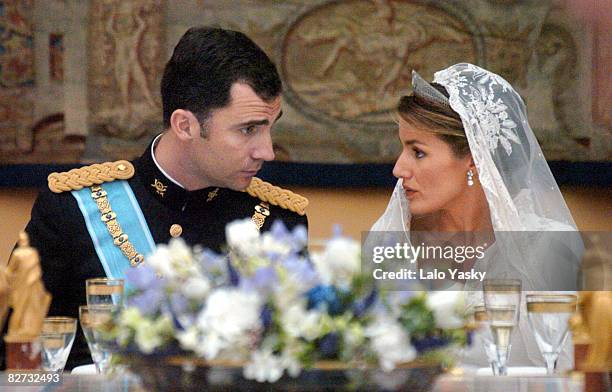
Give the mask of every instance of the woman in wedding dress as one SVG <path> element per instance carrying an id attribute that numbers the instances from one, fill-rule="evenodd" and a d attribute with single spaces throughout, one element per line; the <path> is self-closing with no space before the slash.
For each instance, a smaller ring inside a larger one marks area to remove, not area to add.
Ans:
<path id="1" fill-rule="evenodd" d="M 583 245 L 574 222 L 527 120 L 526 108 L 520 96 L 507 81 L 495 74 L 471 64 L 461 63 L 435 73 L 434 82 L 428 83 L 413 71 L 413 94 L 401 98 L 398 107 L 399 138 L 402 144 L 402 151 L 392 172 L 398 180 L 387 209 L 372 228 L 372 232 L 403 232 L 407 241 L 418 245 L 416 233 L 464 233 L 477 233 L 487 239 L 483 258 L 466 261 L 461 268 L 487 273 L 485 278 L 512 278 L 521 280 L 523 293 L 519 323 L 512 337 L 511 366 L 543 366 L 544 362 L 528 324 L 525 303 L 525 291 L 571 291 L 576 289 L 577 276 Z M 468 292 L 468 307 L 482 301 L 482 281 L 478 279 L 456 281 L 451 289 L 461 288 Z M 483 347 L 474 347 L 466 351 L 464 363 L 488 367 Z M 569 338 L 558 360 L 558 370 L 572 367 L 572 346 Z"/>

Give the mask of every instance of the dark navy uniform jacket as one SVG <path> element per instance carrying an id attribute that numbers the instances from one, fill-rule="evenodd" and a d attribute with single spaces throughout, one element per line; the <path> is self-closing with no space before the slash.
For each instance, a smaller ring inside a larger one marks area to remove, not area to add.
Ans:
<path id="1" fill-rule="evenodd" d="M 171 239 L 170 228 L 178 224 L 182 229 L 181 237 L 190 245 L 199 244 L 218 252 L 225 243 L 225 226 L 231 221 L 252 217 L 261 200 L 244 192 L 221 188 L 209 188 L 193 191 L 187 191 L 170 180 L 161 172 L 153 160 L 150 147 L 142 156 L 133 162 L 135 170 L 134 176 L 128 180 L 143 213 L 155 243 L 166 243 Z M 26 228 L 31 243 L 40 253 L 44 284 L 53 297 L 48 315 L 57 315 L 78 317 L 78 306 L 86 304 L 85 280 L 89 278 L 104 277 L 105 273 L 96 253 L 83 217 L 75 199 L 70 192 L 54 193 L 45 188 L 39 195 L 32 209 L 31 219 Z M 307 217 L 274 205 L 270 202 L 269 213 L 260 229 L 267 231 L 276 219 L 282 220 L 289 229 L 301 224 L 307 227 Z M 92 362 L 82 332 L 79 330 L 66 368 Z M 116 216 L 120 223 L 122 217 Z"/>

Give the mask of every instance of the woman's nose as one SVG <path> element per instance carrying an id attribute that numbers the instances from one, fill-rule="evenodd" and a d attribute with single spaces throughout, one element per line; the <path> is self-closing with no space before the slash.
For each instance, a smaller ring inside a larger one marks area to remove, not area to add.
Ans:
<path id="1" fill-rule="evenodd" d="M 406 178 L 408 179 L 412 177 L 413 173 L 412 169 L 404 154 L 402 154 L 397 160 L 393 169 L 393 175 L 397 178 Z"/>

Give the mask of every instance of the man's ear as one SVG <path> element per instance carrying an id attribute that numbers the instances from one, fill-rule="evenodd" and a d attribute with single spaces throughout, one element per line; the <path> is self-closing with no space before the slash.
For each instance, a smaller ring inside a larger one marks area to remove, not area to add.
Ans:
<path id="1" fill-rule="evenodd" d="M 197 118 L 191 111 L 181 109 L 177 109 L 172 114 L 170 120 L 170 128 L 179 140 L 184 141 L 192 140 L 200 137 L 201 127 Z"/>

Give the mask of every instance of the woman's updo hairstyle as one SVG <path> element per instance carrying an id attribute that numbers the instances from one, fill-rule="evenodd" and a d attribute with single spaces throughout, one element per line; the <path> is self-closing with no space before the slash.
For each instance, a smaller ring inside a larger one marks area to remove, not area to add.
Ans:
<path id="1" fill-rule="evenodd" d="M 460 116 L 456 112 L 437 103 L 433 100 L 418 95 L 412 94 L 401 98 L 398 105 L 397 111 L 402 120 L 419 130 L 432 132 L 449 145 L 457 158 L 462 158 L 470 152 L 468 143 Z M 437 83 L 431 83 L 429 84 L 448 98 L 449 94 L 443 86 Z"/>

